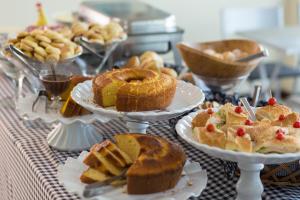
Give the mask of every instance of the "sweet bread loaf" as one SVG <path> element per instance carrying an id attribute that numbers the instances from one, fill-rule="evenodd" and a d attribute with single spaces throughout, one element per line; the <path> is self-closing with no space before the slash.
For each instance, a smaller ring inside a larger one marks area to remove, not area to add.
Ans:
<path id="1" fill-rule="evenodd" d="M 110 71 L 96 76 L 93 80 L 94 102 L 103 107 L 116 106 L 117 111 L 124 111 L 129 112 L 134 111 L 138 111 L 161 110 L 166 108 L 171 102 L 175 94 L 176 86 L 176 79 L 164 74 L 159 74 L 151 70 L 139 69 L 122 69 Z"/>

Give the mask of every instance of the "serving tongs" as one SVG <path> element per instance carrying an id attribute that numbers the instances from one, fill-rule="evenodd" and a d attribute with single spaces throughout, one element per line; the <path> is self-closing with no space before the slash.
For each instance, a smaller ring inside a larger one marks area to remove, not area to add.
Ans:
<path id="1" fill-rule="evenodd" d="M 253 108 L 255 108 L 259 99 L 261 91 L 261 87 L 260 85 L 256 85 L 254 91 L 252 99 L 252 108 L 250 105 L 250 103 L 249 103 L 247 98 L 245 97 L 240 98 L 241 103 L 242 103 L 247 113 L 248 113 L 251 120 L 254 121 L 256 120 L 256 117 L 255 112 Z"/>
<path id="2" fill-rule="evenodd" d="M 262 51 L 259 52 L 255 54 L 252 54 L 246 57 L 236 60 L 238 62 L 248 62 L 259 58 L 268 56 L 269 54 L 267 50 L 263 48 Z"/>
<path id="3" fill-rule="evenodd" d="M 84 37 L 80 36 L 82 37 L 77 37 L 73 40 L 76 42 L 80 45 L 86 50 L 94 55 L 101 60 L 101 62 L 97 68 L 96 67 L 95 72 L 96 74 L 100 73 L 105 65 L 106 62 L 112 53 L 122 41 L 126 39 L 127 37 L 121 40 L 114 41 L 110 43 L 106 44 L 93 43 L 89 41 Z M 104 55 L 99 54 L 93 47 L 96 47 L 94 46 L 102 47 L 100 48 L 104 51 Z"/>
<path id="4" fill-rule="evenodd" d="M 104 181 L 100 182 L 98 182 L 86 185 L 83 192 L 83 197 L 88 198 L 89 198 L 100 195 L 106 192 L 110 191 L 114 189 L 110 184 L 111 184 L 115 181 L 126 179 L 126 175 L 128 168 L 127 168 L 123 170 L 120 175 L 112 177 Z"/>
<path id="5" fill-rule="evenodd" d="M 31 73 L 36 77 L 38 78 L 39 76 L 39 70 L 38 70 L 33 66 L 30 64 L 26 58 L 26 55 L 20 50 L 13 45 L 11 44 L 9 45 L 4 49 L 10 51 L 16 59 L 22 63 L 26 69 L 28 69 L 30 73 Z"/>
<path id="6" fill-rule="evenodd" d="M 87 40 L 85 37 L 77 37 L 73 40 L 77 43 L 83 47 L 83 48 L 97 57 L 102 60 L 104 57 L 104 56 L 95 51 L 90 45 L 92 44 L 88 41 Z"/>
<path id="7" fill-rule="evenodd" d="M 11 45 L 11 44 L 7 46 L 5 50 L 7 50 L 11 52 L 14 57 L 24 65 L 24 67 L 37 78 L 39 79 L 39 75 L 40 71 L 33 66 L 27 61 L 26 57 L 22 51 L 17 48 L 13 45 Z M 36 109 L 35 109 L 41 100 L 41 96 L 45 98 L 44 102 L 45 102 L 44 108 L 46 113 L 48 112 L 48 96 L 46 91 L 42 89 L 41 89 L 38 94 L 32 105 L 32 112 L 35 112 Z"/>

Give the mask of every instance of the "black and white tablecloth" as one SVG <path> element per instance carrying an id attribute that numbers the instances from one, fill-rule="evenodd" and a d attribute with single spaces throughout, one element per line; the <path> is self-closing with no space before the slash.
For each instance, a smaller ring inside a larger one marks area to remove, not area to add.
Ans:
<path id="1" fill-rule="evenodd" d="M 35 199 L 40 200 L 54 199 L 61 200 L 79 200 L 78 196 L 68 193 L 63 186 L 59 185 L 56 175 L 57 171 L 57 166 L 65 161 L 69 157 L 77 157 L 79 153 L 62 152 L 51 148 L 47 145 L 46 138 L 47 134 L 52 128 L 41 121 L 27 122 L 29 121 L 23 121 L 12 106 L 13 87 L 12 82 L 0 74 L 0 167 L 0 200 L 31 200 Z M 227 179 L 223 172 L 223 168 L 219 160 L 211 157 L 197 150 L 180 139 L 175 137 L 172 129 L 166 127 L 167 122 L 159 122 L 156 126 L 150 127 L 148 132 L 159 135 L 179 144 L 183 146 L 190 160 L 199 162 L 203 168 L 207 170 L 208 174 L 208 183 L 206 188 L 198 199 L 226 200 L 235 198 L 235 185 L 238 178 Z M 300 187 L 276 187 L 266 186 L 262 199 L 279 199 L 283 200 L 300 199 Z M 105 124 L 97 123 L 93 124 L 104 137 L 105 139 L 109 139 L 116 133 L 127 132 L 121 121 L 115 120 Z"/>

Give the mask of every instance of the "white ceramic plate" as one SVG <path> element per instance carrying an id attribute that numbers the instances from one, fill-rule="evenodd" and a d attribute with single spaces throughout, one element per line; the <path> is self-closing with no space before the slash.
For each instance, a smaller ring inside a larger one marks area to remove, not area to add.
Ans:
<path id="1" fill-rule="evenodd" d="M 155 121 L 169 119 L 177 116 L 186 111 L 191 110 L 196 107 L 200 105 L 204 100 L 204 95 L 201 89 L 189 83 L 182 81 L 178 81 L 175 95 L 172 102 L 165 110 L 161 110 L 140 112 L 120 112 L 115 109 L 115 107 L 104 108 L 98 105 L 93 102 L 92 81 L 89 80 L 79 84 L 74 88 L 71 94 L 72 98 L 79 104 L 91 111 L 98 114 L 107 116 L 111 118 L 126 117 L 138 120 L 149 121 Z"/>
<path id="2" fill-rule="evenodd" d="M 184 200 L 190 197 L 195 196 L 199 196 L 206 186 L 207 182 L 207 174 L 205 170 L 202 170 L 199 163 L 188 163 L 184 168 L 186 175 L 181 177 L 175 188 L 169 190 L 164 192 L 157 193 L 145 195 L 129 195 L 124 192 L 126 186 L 115 188 L 101 195 L 92 199 L 103 200 L 162 200 Z M 84 151 L 77 159 L 72 158 L 68 158 L 64 164 L 58 166 L 58 174 L 57 174 L 59 182 L 64 185 L 69 192 L 78 194 L 82 198 L 83 191 L 85 184 L 81 183 L 79 178 L 81 174 L 87 167 L 82 162 L 84 158 L 88 152 Z"/>
<path id="3" fill-rule="evenodd" d="M 68 124 L 72 124 L 76 122 L 81 122 L 87 124 L 93 123 L 94 122 L 98 120 L 98 121 L 105 122 L 109 121 L 109 118 L 104 118 L 106 117 L 95 115 L 97 114 L 92 114 L 67 118 L 63 117 L 60 113 L 51 110 L 47 113 L 44 112 L 43 102 L 40 103 L 37 107 L 35 112 L 32 111 L 32 104 L 34 101 L 36 97 L 36 95 L 31 94 L 27 94 L 26 97 L 20 99 L 17 106 L 17 110 L 19 114 L 29 120 L 34 120 L 41 119 L 47 123 L 61 122 L 62 123 L 68 125 Z"/>
<path id="4" fill-rule="evenodd" d="M 292 161 L 296 160 L 300 158 L 300 153 L 294 153 L 276 154 L 274 153 L 270 154 L 252 153 L 238 152 L 229 150 L 225 150 L 220 148 L 208 146 L 209 145 L 199 143 L 193 136 L 192 131 L 191 123 L 193 118 L 197 115 L 198 112 L 193 112 L 179 120 L 176 126 L 176 130 L 180 137 L 193 146 L 209 155 L 226 160 L 238 162 L 251 163 L 275 164 L 283 163 Z"/>

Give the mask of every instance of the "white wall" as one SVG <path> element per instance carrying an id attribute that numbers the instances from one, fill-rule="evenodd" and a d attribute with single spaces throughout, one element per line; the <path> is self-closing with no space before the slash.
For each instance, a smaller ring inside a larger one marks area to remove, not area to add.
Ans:
<path id="1" fill-rule="evenodd" d="M 197 41 L 212 40 L 216 39 L 220 37 L 219 14 L 220 10 L 224 7 L 252 6 L 257 6 L 274 5 L 280 2 L 280 0 L 142 0 L 170 12 L 175 14 L 179 26 L 183 27 L 186 31 L 185 35 L 185 39 L 189 41 Z"/>
<path id="2" fill-rule="evenodd" d="M 278 3 L 282 0 L 141 0 L 146 2 L 171 13 L 175 14 L 179 26 L 185 29 L 185 40 L 192 41 L 214 40 L 220 37 L 219 22 L 219 12 L 222 7 L 250 6 L 265 5 L 273 5 Z M 0 0 L 0 30 L 3 27 L 24 27 L 35 22 L 36 21 L 35 0 Z M 56 12 L 61 11 L 69 11 L 76 10 L 81 0 L 41 0 L 49 18 Z"/>

